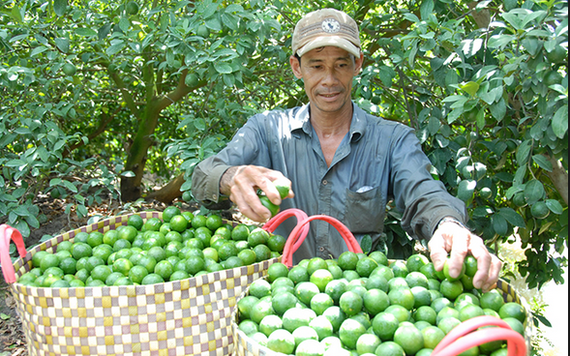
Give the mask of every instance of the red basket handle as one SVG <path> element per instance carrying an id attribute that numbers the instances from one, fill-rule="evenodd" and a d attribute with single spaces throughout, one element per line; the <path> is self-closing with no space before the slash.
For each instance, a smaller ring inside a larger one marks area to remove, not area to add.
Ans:
<path id="1" fill-rule="evenodd" d="M 294 252 L 298 249 L 306 237 L 307 234 L 299 234 L 307 227 L 308 229 L 308 223 L 313 220 L 322 220 L 330 223 L 334 227 L 335 227 L 345 241 L 349 250 L 356 253 L 362 253 L 362 250 L 358 242 L 348 228 L 337 219 L 326 215 L 313 215 L 300 222 L 291 232 L 288 238 L 283 251 L 282 263 L 288 267 L 292 267 L 292 260 Z"/>
<path id="2" fill-rule="evenodd" d="M 282 222 L 291 217 L 294 216 L 297 218 L 297 222 L 299 223 L 308 218 L 308 215 L 303 211 L 299 209 L 291 208 L 280 212 L 269 220 L 262 228 L 267 231 L 271 233 L 275 231 L 275 230 Z M 302 231 L 306 231 L 305 236 L 308 232 L 309 228 L 308 227 Z"/>
<path id="3" fill-rule="evenodd" d="M 25 257 L 27 252 L 24 243 L 21 233 L 16 229 L 3 223 L 0 227 L 0 262 L 4 278 L 7 284 L 16 282 L 15 271 L 10 256 L 9 249 L 11 240 L 14 242 L 21 257 Z"/>
<path id="4" fill-rule="evenodd" d="M 507 340 L 508 356 L 526 356 L 526 342 L 522 335 L 515 331 L 505 322 L 497 317 L 489 316 L 480 316 L 468 320 L 462 323 L 450 331 L 443 339 L 433 351 L 432 356 L 455 356 L 473 347 L 492 341 L 503 340 Z M 482 329 L 472 332 L 481 327 L 491 325 L 499 328 L 490 328 Z"/>

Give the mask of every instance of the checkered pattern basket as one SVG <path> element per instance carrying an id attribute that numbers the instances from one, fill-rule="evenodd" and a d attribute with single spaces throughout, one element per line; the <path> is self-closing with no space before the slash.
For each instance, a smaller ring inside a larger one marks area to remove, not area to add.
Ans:
<path id="1" fill-rule="evenodd" d="M 232 320 L 231 331 L 233 335 L 233 340 L 235 344 L 233 356 L 282 356 L 282 354 L 273 351 L 266 347 L 261 345 L 257 342 L 248 336 L 241 330 L 239 328 L 239 321 L 238 308 L 234 308 L 232 315 Z M 498 280 L 496 290 L 500 291 L 505 302 L 515 302 L 521 304 L 526 309 L 527 318 L 524 324 L 525 328 L 525 337 L 527 353 L 527 356 L 531 356 L 531 347 L 530 343 L 532 330 L 532 326 L 531 315 L 527 305 L 519 296 L 513 288 L 504 280 Z M 248 288 L 239 296 L 238 300 L 244 297 L 248 294 Z"/>
<path id="2" fill-rule="evenodd" d="M 274 258 L 252 265 L 215 272 L 183 280 L 150 285 L 89 287 L 81 288 L 42 288 L 26 286 L 16 283 L 10 285 L 25 332 L 29 355 L 150 355 L 171 356 L 194 355 L 223 356 L 232 354 L 234 345 L 231 330 L 232 310 L 239 296 L 253 281 L 266 275 L 268 267 L 280 259 Z M 30 250 L 28 254 L 14 263 L 17 278 L 30 270 L 32 255 L 41 250 L 55 252 L 57 245 L 66 240 L 72 240 L 78 232 L 107 231 L 126 224 L 130 214 L 115 217 L 59 235 Z M 143 212 L 138 214 L 145 220 L 152 217 L 161 218 L 161 212 Z"/>

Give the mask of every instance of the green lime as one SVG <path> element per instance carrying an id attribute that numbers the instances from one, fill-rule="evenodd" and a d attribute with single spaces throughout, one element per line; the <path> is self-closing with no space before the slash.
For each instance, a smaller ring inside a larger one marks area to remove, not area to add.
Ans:
<path id="1" fill-rule="evenodd" d="M 270 258 L 271 258 L 271 250 L 266 246 L 268 245 L 260 244 L 252 248 L 256 255 L 256 262 L 261 262 Z"/>
<path id="2" fill-rule="evenodd" d="M 275 331 L 268 337 L 267 344 L 267 348 L 273 351 L 287 355 L 292 354 L 295 348 L 295 340 L 292 334 L 288 330 L 280 329 Z"/>
<path id="3" fill-rule="evenodd" d="M 169 206 L 163 211 L 162 216 L 162 218 L 164 222 L 170 222 L 170 221 L 174 216 L 182 214 L 179 208 L 175 206 Z"/>
<path id="4" fill-rule="evenodd" d="M 269 233 L 265 230 L 261 228 L 257 228 L 252 231 L 248 235 L 247 239 L 249 246 L 253 248 L 254 247 L 260 244 L 266 244 L 269 238 Z"/>
<path id="5" fill-rule="evenodd" d="M 359 355 L 369 354 L 373 355 L 378 347 L 381 343 L 380 338 L 376 335 L 372 333 L 367 333 L 362 335 L 361 335 L 357 341 L 356 346 L 356 350 Z"/>
<path id="6" fill-rule="evenodd" d="M 279 293 L 274 295 L 271 300 L 272 307 L 276 314 L 281 316 L 288 310 L 295 307 L 298 301 L 298 299 L 292 293 L 286 292 L 282 292 L 284 293 Z"/>
<path id="7" fill-rule="evenodd" d="M 259 196 L 260 201 L 262 205 L 270 211 L 272 217 L 276 215 L 279 211 L 280 209 L 279 205 L 277 205 L 273 203 L 265 196 Z"/>
<path id="8" fill-rule="evenodd" d="M 406 261 L 406 268 L 407 266 L 409 272 L 419 272 L 421 268 L 425 265 L 429 263 L 429 259 L 424 255 L 420 254 L 412 254 Z"/>
<path id="9" fill-rule="evenodd" d="M 148 285 L 160 283 L 164 283 L 165 281 L 161 276 L 155 273 L 150 273 L 144 277 L 141 282 L 141 285 Z"/>
<path id="10" fill-rule="evenodd" d="M 381 251 L 374 251 L 369 254 L 369 257 L 376 261 L 379 265 L 381 265 L 388 266 L 389 262 L 387 257 L 385 253 Z"/>
<path id="11" fill-rule="evenodd" d="M 277 279 L 278 278 L 283 277 L 287 277 L 289 273 L 289 269 L 283 264 L 279 262 L 276 262 L 269 266 L 267 273 L 267 280 L 271 283 Z"/>
<path id="12" fill-rule="evenodd" d="M 282 329 L 282 321 L 280 317 L 276 315 L 271 314 L 264 317 L 259 324 L 259 331 L 266 335 L 266 336 L 270 336 L 270 334 L 277 330 Z"/>
<path id="13" fill-rule="evenodd" d="M 316 295 L 320 293 L 319 287 L 315 284 L 309 281 L 304 281 L 296 284 L 295 289 L 295 295 L 299 301 L 306 305 L 310 305 L 311 299 Z"/>
<path id="14" fill-rule="evenodd" d="M 80 242 L 75 242 L 72 247 L 71 250 L 72 255 L 74 259 L 78 260 L 82 258 L 83 257 L 88 257 L 92 256 L 92 254 L 93 250 L 91 246 L 86 243 Z"/>
<path id="15" fill-rule="evenodd" d="M 485 293 L 480 297 L 480 306 L 484 309 L 492 309 L 498 313 L 500 309 L 505 303 L 503 298 L 500 292 L 494 289 L 490 291 Z"/>
<path id="16" fill-rule="evenodd" d="M 424 341 L 423 347 L 430 349 L 435 349 L 436 347 L 446 335 L 441 329 L 435 326 L 428 326 L 421 330 Z"/>
<path id="17" fill-rule="evenodd" d="M 321 315 L 330 307 L 334 305 L 334 302 L 332 298 L 328 294 L 324 293 L 319 293 L 315 295 L 314 295 L 310 301 L 310 307 L 317 315 Z"/>
<path id="18" fill-rule="evenodd" d="M 367 330 L 365 328 L 361 323 L 356 320 L 348 318 L 340 326 L 338 334 L 340 339 L 345 346 L 350 349 L 356 349 L 356 344 L 360 336 L 366 333 Z"/>
<path id="19" fill-rule="evenodd" d="M 363 295 L 363 305 L 366 311 L 373 317 L 382 312 L 390 305 L 390 300 L 387 294 L 383 291 L 379 289 L 370 289 Z"/>
<path id="20" fill-rule="evenodd" d="M 314 318 L 309 322 L 309 327 L 316 331 L 318 336 L 319 340 L 321 340 L 327 337 L 333 336 L 333 327 L 331 323 L 326 316 L 321 315 Z"/>
<path id="21" fill-rule="evenodd" d="M 403 348 L 398 344 L 392 341 L 386 341 L 379 345 L 375 351 L 375 355 L 388 356 L 405 356 L 405 352 Z"/>
<path id="22" fill-rule="evenodd" d="M 127 225 L 132 226 L 137 230 L 141 230 L 144 224 L 144 222 L 141 216 L 139 215 L 130 215 L 127 220 Z"/>
<path id="23" fill-rule="evenodd" d="M 105 265 L 99 265 L 94 267 L 90 274 L 93 279 L 98 279 L 102 281 L 103 282 L 107 281 L 106 280 L 112 272 L 111 268 L 109 266 Z"/>
<path id="24" fill-rule="evenodd" d="M 250 317 L 251 312 L 255 306 L 259 301 L 259 298 L 249 295 L 242 297 L 237 303 L 237 306 L 241 320 L 245 319 L 249 319 Z M 281 314 L 277 313 L 279 314 L 277 315 L 283 315 Z"/>
<path id="25" fill-rule="evenodd" d="M 310 282 L 316 285 L 318 288 L 320 292 L 324 292 L 328 283 L 332 281 L 334 279 L 332 273 L 327 269 L 316 269 L 310 276 Z"/>
<path id="26" fill-rule="evenodd" d="M 356 270 L 357 262 L 358 264 L 359 259 L 355 252 L 347 251 L 341 254 L 338 258 L 338 263 L 339 267 L 345 271 L 348 270 Z"/>
<path id="27" fill-rule="evenodd" d="M 405 352 L 410 355 L 414 355 L 420 350 L 424 347 L 424 340 L 422 332 L 414 326 L 403 325 L 398 327 L 398 328 L 394 334 L 394 342 L 400 345 Z"/>
<path id="28" fill-rule="evenodd" d="M 501 318 L 501 319 L 510 318 L 514 318 L 523 323 L 525 322 L 526 314 L 524 308 L 519 304 L 515 302 L 508 302 L 501 306 L 498 312 Z"/>
<path id="29" fill-rule="evenodd" d="M 362 310 L 363 306 L 363 301 L 362 297 L 358 294 L 352 291 L 347 291 L 341 295 L 339 302 L 340 307 L 347 316 L 351 316 L 357 314 Z M 356 342 L 356 340 L 353 341 Z"/>
<path id="30" fill-rule="evenodd" d="M 390 305 L 400 305 L 410 311 L 413 309 L 415 302 L 414 296 L 412 292 L 409 288 L 399 288 L 395 289 L 391 289 L 388 294 L 390 301 Z"/>

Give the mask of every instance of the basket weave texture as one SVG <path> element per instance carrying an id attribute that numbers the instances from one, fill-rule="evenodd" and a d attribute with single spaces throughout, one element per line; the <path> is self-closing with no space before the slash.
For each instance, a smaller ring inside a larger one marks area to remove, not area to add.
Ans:
<path id="1" fill-rule="evenodd" d="M 268 267 L 280 259 L 275 258 L 247 266 L 219 271 L 183 280 L 147 285 L 90 287 L 80 288 L 42 288 L 26 286 L 18 283 L 11 284 L 10 289 L 16 301 L 18 314 L 21 318 L 30 355 L 144 355 L 171 356 L 194 355 L 223 356 L 232 354 L 234 346 L 231 324 L 232 312 L 238 298 L 254 280 L 266 275 Z M 71 241 L 79 232 L 106 231 L 127 224 L 129 214 L 115 217 L 59 235 L 32 249 L 24 257 L 15 261 L 14 268 L 18 278 L 32 268 L 31 258 L 37 251 L 55 252 L 58 244 L 67 240 Z M 146 220 L 152 217 L 161 218 L 161 212 L 135 213 Z"/>

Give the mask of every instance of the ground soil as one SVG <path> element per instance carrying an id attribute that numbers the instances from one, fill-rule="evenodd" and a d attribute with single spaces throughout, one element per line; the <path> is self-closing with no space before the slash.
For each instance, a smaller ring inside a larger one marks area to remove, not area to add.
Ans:
<path id="1" fill-rule="evenodd" d="M 16 311 L 16 304 L 9 287 L 5 282 L 2 274 L 0 274 L 0 356 L 27 356 L 26 340 L 20 319 Z M 47 219 L 39 228 L 31 231 L 30 236 L 25 239 L 27 249 L 38 244 L 44 235 L 55 236 L 59 234 L 79 228 L 88 224 L 88 217 L 80 219 L 74 213 L 67 215 L 65 211 L 66 201 L 59 199 L 43 199 L 45 200 L 36 202 Z M 121 205 L 117 202 L 106 202 L 97 206 L 89 207 L 89 216 L 99 215 L 106 217 L 121 215 L 131 212 L 148 211 L 163 211 L 168 205 L 155 201 Z M 195 204 L 190 204 L 177 200 L 169 205 L 177 205 L 183 210 L 195 212 L 199 207 Z M 226 219 L 235 219 L 235 211 L 222 211 L 221 216 Z M 7 223 L 4 221 L 0 221 L 0 223 Z"/>

